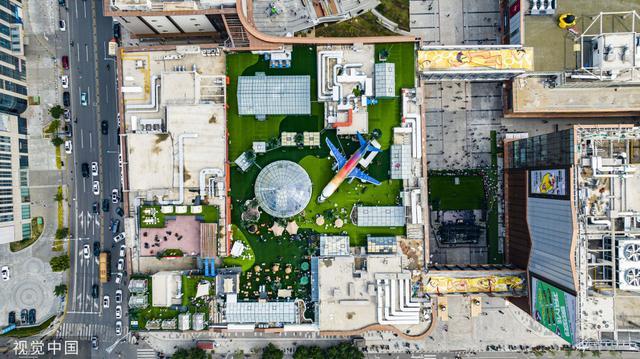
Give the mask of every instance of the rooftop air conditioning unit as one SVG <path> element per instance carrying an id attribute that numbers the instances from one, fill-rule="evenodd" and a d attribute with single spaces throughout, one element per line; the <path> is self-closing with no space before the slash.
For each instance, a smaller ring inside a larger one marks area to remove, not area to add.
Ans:
<path id="1" fill-rule="evenodd" d="M 620 239 L 618 242 L 618 273 L 619 289 L 631 291 L 640 291 L 640 240 L 636 239 Z"/>

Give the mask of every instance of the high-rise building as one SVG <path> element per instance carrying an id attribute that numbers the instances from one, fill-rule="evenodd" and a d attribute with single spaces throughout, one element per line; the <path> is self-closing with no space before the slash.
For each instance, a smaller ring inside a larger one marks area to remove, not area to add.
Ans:
<path id="1" fill-rule="evenodd" d="M 24 37 L 22 19 L 22 6 L 20 0 L 0 0 L 0 112 L 6 112 L 14 115 L 18 115 L 26 110 L 27 104 L 26 65 L 24 54 Z"/>

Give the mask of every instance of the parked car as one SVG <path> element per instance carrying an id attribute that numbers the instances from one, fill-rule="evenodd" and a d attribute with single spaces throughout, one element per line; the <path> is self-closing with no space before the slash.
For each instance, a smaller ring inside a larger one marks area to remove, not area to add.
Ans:
<path id="1" fill-rule="evenodd" d="M 65 107 L 69 107 L 70 105 L 70 93 L 68 91 L 64 91 L 66 92 L 63 92 L 63 104 Z"/>
<path id="2" fill-rule="evenodd" d="M 16 324 L 16 315 L 15 311 L 10 311 L 8 315 L 8 324 Z"/>
<path id="3" fill-rule="evenodd" d="M 28 310 L 26 309 L 22 309 L 21 312 L 21 318 L 20 316 L 21 322 L 22 324 L 26 324 L 28 320 Z"/>
<path id="4" fill-rule="evenodd" d="M 124 216 L 124 212 L 122 208 L 121 207 L 117 207 L 115 210 L 116 214 L 122 217 Z"/>
<path id="5" fill-rule="evenodd" d="M 122 331 L 122 322 L 123 321 L 120 320 L 116 321 L 115 332 L 116 335 L 121 335 Z"/>
<path id="6" fill-rule="evenodd" d="M 0 270 L 2 277 L 3 281 L 6 281 L 10 280 L 10 270 L 8 266 L 2 266 Z"/>
<path id="7" fill-rule="evenodd" d="M 60 20 L 59 23 L 59 27 L 60 31 L 66 31 L 66 24 L 65 20 Z"/>
<path id="8" fill-rule="evenodd" d="M 100 192 L 99 187 L 99 181 L 93 181 L 92 188 L 93 194 L 95 195 L 99 195 Z"/>
<path id="9" fill-rule="evenodd" d="M 62 56 L 62 65 L 65 70 L 68 70 L 69 68 L 69 59 L 67 55 L 63 55 L 65 56 Z"/>
<path id="10" fill-rule="evenodd" d="M 107 135 L 108 133 L 108 122 L 106 120 L 102 120 L 104 121 L 101 121 L 101 132 L 103 135 Z"/>
<path id="11" fill-rule="evenodd" d="M 94 202 L 92 206 L 92 212 L 95 214 L 99 214 L 99 206 L 97 202 Z"/>
<path id="12" fill-rule="evenodd" d="M 122 317 L 122 307 L 121 305 L 117 305 L 115 309 L 115 315 L 116 319 L 121 319 Z"/>
<path id="13" fill-rule="evenodd" d="M 113 239 L 115 243 L 117 243 L 125 239 L 125 235 L 124 232 L 119 233 L 121 234 L 116 235 Z"/>
<path id="14" fill-rule="evenodd" d="M 92 162 L 91 165 L 91 172 L 92 176 L 98 176 L 98 163 L 96 162 Z"/>
<path id="15" fill-rule="evenodd" d="M 69 87 L 69 79 L 67 75 L 62 75 L 61 78 L 61 83 L 62 87 L 66 89 L 67 88 Z"/>
<path id="16" fill-rule="evenodd" d="M 113 36 L 116 40 L 119 44 L 121 40 L 121 27 L 120 23 L 116 22 L 114 22 L 113 25 Z"/>
<path id="17" fill-rule="evenodd" d="M 92 336 L 91 341 L 92 345 L 92 349 L 97 350 L 99 347 L 98 337 L 96 336 Z"/>
<path id="18" fill-rule="evenodd" d="M 117 304 L 120 304 L 122 301 L 122 290 L 118 289 L 115 293 L 115 300 Z"/>
<path id="19" fill-rule="evenodd" d="M 59 5 L 62 6 L 66 6 L 66 0 L 58 0 Z"/>
<path id="20" fill-rule="evenodd" d="M 83 247 L 83 256 L 85 259 L 89 259 L 90 257 L 90 246 L 87 244 L 86 243 Z"/>
<path id="21" fill-rule="evenodd" d="M 122 273 L 118 273 L 116 274 L 115 283 L 117 284 L 121 284 L 123 278 L 123 274 Z"/>
<path id="22" fill-rule="evenodd" d="M 103 199 L 102 202 L 102 211 L 106 213 L 107 212 L 109 212 L 110 208 L 109 200 L 107 199 Z"/>
<path id="23" fill-rule="evenodd" d="M 28 322 L 31 326 L 32 325 L 36 323 L 36 310 L 34 309 L 30 309 L 28 312 Z"/>
<path id="24" fill-rule="evenodd" d="M 81 105 L 83 106 L 87 106 L 88 104 L 88 96 L 86 92 L 82 92 L 80 96 Z"/>
<path id="25" fill-rule="evenodd" d="M 115 234 L 119 231 L 120 220 L 118 219 L 112 219 L 111 222 L 110 227 L 112 234 L 116 235 Z M 115 241 L 115 238 L 114 239 Z"/>
<path id="26" fill-rule="evenodd" d="M 126 253 L 126 245 L 124 244 L 123 243 L 120 247 L 119 256 L 121 257 L 125 257 Z"/>
<path id="27" fill-rule="evenodd" d="M 119 271 L 123 271 L 124 269 L 124 260 L 123 258 L 119 258 L 117 264 L 117 270 Z"/>
<path id="28" fill-rule="evenodd" d="M 63 117 L 66 123 L 71 121 L 70 110 L 68 109 L 64 109 L 63 113 Z"/>
<path id="29" fill-rule="evenodd" d="M 64 143 L 64 147 L 66 155 L 67 154 L 71 154 L 72 152 L 72 142 L 71 140 L 66 140 Z"/>
<path id="30" fill-rule="evenodd" d="M 101 248 L 100 241 L 94 241 L 93 246 L 93 253 L 95 257 L 98 257 L 100 253 Z"/>
<path id="31" fill-rule="evenodd" d="M 89 166 L 87 162 L 81 164 L 81 170 L 82 176 L 86 178 L 87 177 L 89 176 Z"/>
<path id="32" fill-rule="evenodd" d="M 99 297 L 99 285 L 97 284 L 93 284 L 92 289 L 92 296 L 95 300 L 96 299 Z"/>
<path id="33" fill-rule="evenodd" d="M 110 304 L 110 300 L 109 296 L 105 295 L 103 298 L 103 307 L 105 308 L 109 308 Z"/>
<path id="34" fill-rule="evenodd" d="M 119 192 L 118 190 L 114 188 L 112 191 L 112 194 L 111 199 L 114 204 L 119 202 Z"/>
<path id="35" fill-rule="evenodd" d="M 68 137 L 71 138 L 72 136 L 72 127 L 70 123 L 63 125 L 63 134 Z"/>

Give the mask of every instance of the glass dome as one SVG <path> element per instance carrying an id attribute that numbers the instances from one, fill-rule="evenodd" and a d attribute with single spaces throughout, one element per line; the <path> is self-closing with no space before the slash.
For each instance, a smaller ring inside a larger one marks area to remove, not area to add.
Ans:
<path id="1" fill-rule="evenodd" d="M 262 169 L 257 178 L 254 187 L 256 198 L 261 208 L 267 213 L 275 217 L 284 218 L 291 217 L 301 212 L 306 206 L 311 198 L 312 190 L 312 186 L 310 178 L 304 169 L 296 163 L 284 160 L 280 160 L 271 163 Z"/>

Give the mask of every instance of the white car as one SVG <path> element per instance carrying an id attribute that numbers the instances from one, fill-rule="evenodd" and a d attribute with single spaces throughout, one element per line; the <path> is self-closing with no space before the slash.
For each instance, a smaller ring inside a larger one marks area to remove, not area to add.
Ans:
<path id="1" fill-rule="evenodd" d="M 64 145 L 65 153 L 70 154 L 72 153 L 72 141 L 70 140 L 66 140 L 64 143 Z"/>
<path id="2" fill-rule="evenodd" d="M 100 192 L 99 187 L 99 181 L 93 181 L 92 188 L 93 194 L 95 195 L 99 195 Z"/>
<path id="3" fill-rule="evenodd" d="M 126 247 L 123 243 L 120 247 L 119 256 L 121 257 L 125 257 L 126 251 Z"/>
<path id="4" fill-rule="evenodd" d="M 115 300 L 117 304 L 120 304 L 122 301 L 122 290 L 118 289 L 115 293 Z"/>
<path id="5" fill-rule="evenodd" d="M 92 176 L 98 176 L 98 163 L 96 162 L 91 162 L 91 170 Z"/>
<path id="6" fill-rule="evenodd" d="M 122 323 L 119 319 L 116 323 L 115 330 L 115 334 L 117 335 L 121 335 L 122 331 Z"/>
<path id="7" fill-rule="evenodd" d="M 120 125 L 121 117 L 120 118 L 120 114 L 118 111 L 117 116 L 117 126 L 119 129 Z"/>
<path id="8" fill-rule="evenodd" d="M 109 308 L 110 304 L 110 300 L 109 296 L 105 295 L 103 298 L 103 307 L 105 308 Z"/>
<path id="9" fill-rule="evenodd" d="M 2 277 L 3 280 L 6 281 L 10 280 L 10 271 L 8 266 L 2 266 L 2 268 L 0 269 Z"/>
<path id="10" fill-rule="evenodd" d="M 60 31 L 64 32 L 65 30 L 66 32 L 66 24 L 65 20 L 60 20 L 59 23 L 59 27 Z"/>
<path id="11" fill-rule="evenodd" d="M 69 86 L 69 79 L 67 75 L 62 75 L 61 78 L 61 82 L 62 88 L 67 89 Z"/>
<path id="12" fill-rule="evenodd" d="M 122 309 L 121 305 L 117 305 L 115 309 L 115 315 L 116 319 L 121 319 L 122 317 Z"/>
<path id="13" fill-rule="evenodd" d="M 121 283 L 123 278 L 123 274 L 121 273 L 117 273 L 115 280 L 116 285 Z"/>
<path id="14" fill-rule="evenodd" d="M 119 258 L 118 261 L 117 266 L 117 270 L 119 271 L 123 271 L 124 269 L 124 260 L 123 258 Z"/>
<path id="15" fill-rule="evenodd" d="M 119 201 L 119 192 L 118 190 L 114 188 L 112 191 L 112 203 L 117 204 Z"/>
<path id="16" fill-rule="evenodd" d="M 125 239 L 125 233 L 123 232 L 119 233 L 121 234 L 116 235 L 113 239 L 115 243 L 117 243 Z"/>
<path id="17" fill-rule="evenodd" d="M 83 247 L 83 256 L 85 259 L 89 259 L 90 257 L 90 246 L 87 244 L 86 243 Z"/>

